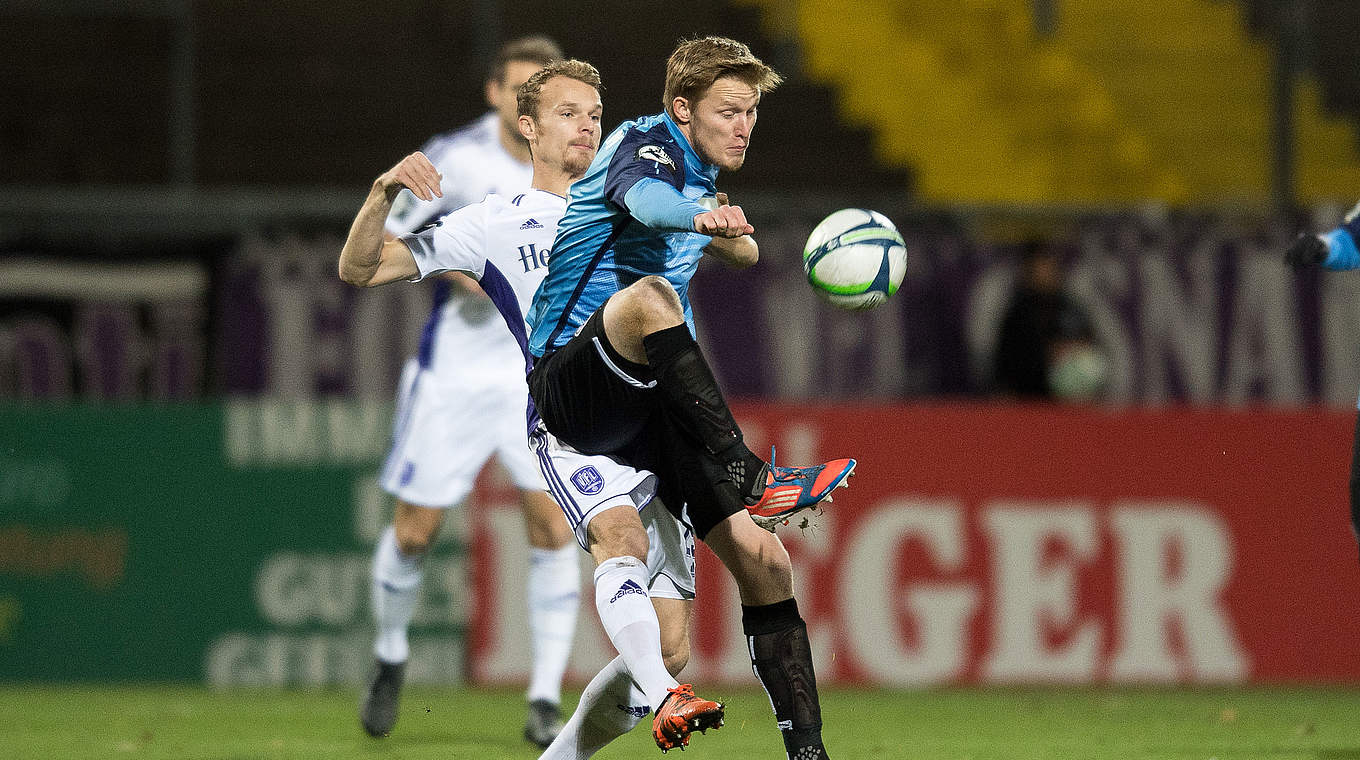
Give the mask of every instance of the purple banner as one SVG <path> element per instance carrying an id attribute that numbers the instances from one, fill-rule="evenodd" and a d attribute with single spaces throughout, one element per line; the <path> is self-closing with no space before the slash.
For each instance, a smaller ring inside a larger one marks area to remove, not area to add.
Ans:
<path id="1" fill-rule="evenodd" d="M 214 262 L 208 287 L 186 287 L 182 272 L 160 272 L 161 287 L 88 294 L 56 290 L 0 294 L 0 395 L 4 397 L 187 398 L 200 395 L 391 396 L 404 358 L 413 350 L 430 308 L 431 285 L 401 283 L 365 291 L 346 286 L 335 275 L 339 236 L 243 239 L 232 255 Z M 1097 216 L 1066 220 L 1054 237 L 1061 251 L 1068 292 L 1087 309 L 1108 363 L 1105 399 L 1114 403 L 1303 404 L 1353 405 L 1360 382 L 1360 277 L 1343 273 L 1294 273 L 1280 259 L 1293 230 L 1281 224 L 1219 216 Z M 888 304 L 869 312 L 840 312 L 817 299 L 803 276 L 800 251 L 815 219 L 757 220 L 762 262 L 747 271 L 732 271 L 713 261 L 703 263 L 691 290 L 702 342 L 732 397 L 842 400 L 984 395 L 990 391 L 992 356 L 1001 320 L 1015 285 L 1017 244 L 983 242 L 1013 234 L 966 229 L 958 221 L 903 218 L 899 223 L 909 250 L 906 280 Z M 110 278 L 103 269 L 79 277 Z"/>

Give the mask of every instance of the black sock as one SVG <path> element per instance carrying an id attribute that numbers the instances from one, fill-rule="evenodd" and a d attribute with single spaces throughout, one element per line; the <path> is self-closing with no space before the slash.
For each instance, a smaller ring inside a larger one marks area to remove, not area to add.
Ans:
<path id="1" fill-rule="evenodd" d="M 675 419 L 709 451 L 723 463 L 727 476 L 748 501 L 753 494 L 757 500 L 764 489 L 763 460 L 753 454 L 744 444 L 741 432 L 698 345 L 685 323 L 644 336 L 642 341 L 649 365 L 657 380 L 657 388 Z"/>
<path id="2" fill-rule="evenodd" d="M 822 743 L 820 706 L 806 626 L 798 612 L 796 600 L 791 598 L 774 604 L 758 606 L 743 606 L 743 626 L 753 658 L 753 667 L 773 706 L 777 723 L 782 733 L 789 760 L 823 760 L 829 757 Z"/>

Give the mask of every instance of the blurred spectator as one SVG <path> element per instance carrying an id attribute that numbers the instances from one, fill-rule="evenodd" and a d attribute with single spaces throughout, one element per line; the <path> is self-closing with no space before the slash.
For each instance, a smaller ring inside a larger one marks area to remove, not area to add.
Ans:
<path id="1" fill-rule="evenodd" d="M 1090 400 L 1100 395 L 1108 375 L 1108 364 L 1096 340 L 1087 310 L 1064 290 L 1064 276 L 1056 247 L 1048 240 L 1032 237 L 1021 246 L 1020 269 L 1015 290 L 1002 322 L 994 356 L 994 386 L 1000 394 L 1030 399 L 1055 400 Z"/>

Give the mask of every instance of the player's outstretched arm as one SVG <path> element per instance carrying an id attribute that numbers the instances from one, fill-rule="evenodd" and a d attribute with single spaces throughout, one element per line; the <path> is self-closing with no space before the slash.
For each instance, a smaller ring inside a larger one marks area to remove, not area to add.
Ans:
<path id="1" fill-rule="evenodd" d="M 714 236 L 712 240 L 704 249 L 705 253 L 716 257 L 733 268 L 742 269 L 749 267 L 757 263 L 759 256 L 759 250 L 756 242 L 750 234 L 745 234 L 737 237 L 728 237 Z M 715 195 L 720 208 L 728 206 L 728 198 L 726 194 L 720 192 Z M 744 224 L 744 213 L 741 218 Z M 741 211 L 739 207 L 735 207 L 737 211 Z M 696 229 L 698 225 L 696 216 Z"/>
<path id="2" fill-rule="evenodd" d="M 353 222 L 339 259 L 339 277 L 346 282 L 360 287 L 371 287 L 418 276 L 419 271 L 411 252 L 402 241 L 387 239 L 384 233 L 384 223 L 395 199 L 402 189 L 409 188 L 416 197 L 427 201 L 443 195 L 439 184 L 441 177 L 430 161 L 420 151 L 410 155 L 376 179 Z"/>

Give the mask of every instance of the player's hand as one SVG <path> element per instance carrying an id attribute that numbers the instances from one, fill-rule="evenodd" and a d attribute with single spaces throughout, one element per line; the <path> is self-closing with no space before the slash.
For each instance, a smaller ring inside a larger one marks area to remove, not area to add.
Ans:
<path id="1" fill-rule="evenodd" d="M 740 206 L 720 205 L 716 209 L 696 215 L 693 221 L 695 231 L 701 234 L 723 238 L 735 238 L 754 233 L 754 228 L 747 221 Z M 718 203 L 722 204 L 726 199 L 725 193 Z"/>
<path id="2" fill-rule="evenodd" d="M 424 201 L 430 201 L 437 197 L 442 198 L 440 183 L 442 176 L 424 154 L 418 151 L 404 158 L 397 164 L 378 178 L 378 182 L 391 199 L 403 188 L 409 189 L 418 198 Z"/>
<path id="3" fill-rule="evenodd" d="M 1326 260 L 1328 253 L 1327 243 L 1316 235 L 1308 234 L 1301 234 L 1291 245 L 1285 253 L 1285 261 L 1295 268 L 1300 269 L 1318 265 Z"/>

